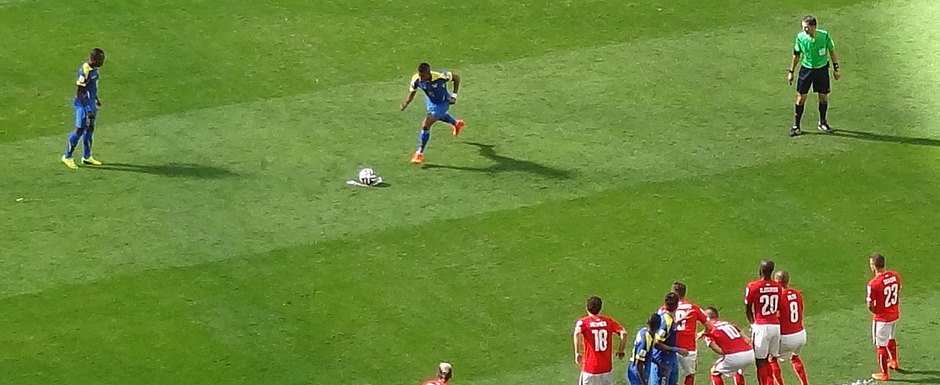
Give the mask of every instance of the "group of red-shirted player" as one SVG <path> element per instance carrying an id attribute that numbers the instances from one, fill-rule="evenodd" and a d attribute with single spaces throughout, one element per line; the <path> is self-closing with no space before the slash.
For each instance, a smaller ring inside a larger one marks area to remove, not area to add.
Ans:
<path id="1" fill-rule="evenodd" d="M 723 377 L 733 377 L 736 385 L 745 385 L 743 370 L 752 363 L 756 366 L 758 383 L 762 385 L 785 385 L 779 361 L 790 361 L 802 385 L 808 385 L 805 369 L 799 354 L 807 339 L 803 322 L 804 306 L 802 293 L 790 286 L 790 275 L 786 270 L 775 271 L 775 263 L 769 259 L 760 263 L 759 279 L 748 284 L 744 295 L 745 313 L 750 325 L 750 339 L 736 324 L 719 318 L 719 311 L 713 307 L 701 308 L 685 298 L 687 287 L 683 282 L 674 282 L 670 295 L 679 297 L 678 307 L 665 311 L 669 303 L 650 318 L 649 325 L 638 332 L 627 378 L 633 384 L 650 385 L 677 385 L 680 376 L 684 385 L 693 385 L 697 359 L 696 344 L 700 339 L 719 356 L 710 370 L 713 385 L 724 385 Z M 614 383 L 612 368 L 612 335 L 618 335 L 621 339 L 615 354 L 622 359 L 625 355 L 627 332 L 616 320 L 600 314 L 601 298 L 591 297 L 587 303 L 587 316 L 577 321 L 573 336 L 576 363 L 582 368 L 578 385 L 610 385 Z M 899 370 L 895 325 L 899 317 L 901 278 L 896 272 L 885 270 L 885 256 L 874 252 L 869 258 L 870 266 L 875 276 L 867 285 L 868 310 L 873 314 L 872 336 L 877 349 L 879 371 L 871 375 L 874 380 L 887 381 L 891 378 L 888 370 Z M 678 376 L 663 375 L 649 376 L 637 372 L 636 368 L 663 367 L 663 362 L 653 362 L 649 351 L 659 348 L 678 353 Z M 674 333 L 675 346 L 660 346 L 669 333 Z M 696 333 L 698 322 L 706 325 L 703 331 Z M 648 378 L 658 378 L 660 383 L 650 384 Z M 662 327 L 652 331 L 658 322 Z M 636 366 L 635 361 L 648 361 L 641 364 Z"/>
<path id="2" fill-rule="evenodd" d="M 744 295 L 745 313 L 750 324 L 751 339 L 734 323 L 719 318 L 719 311 L 713 307 L 701 308 L 685 298 L 687 287 L 683 282 L 674 282 L 665 306 L 651 316 L 648 326 L 638 331 L 631 361 L 653 361 L 650 351 L 658 348 L 678 353 L 678 376 L 660 373 L 656 378 L 661 379 L 659 384 L 650 384 L 648 374 L 628 373 L 629 382 L 645 385 L 677 385 L 678 377 L 683 377 L 683 385 L 693 385 L 697 359 L 696 344 L 700 339 L 719 356 L 712 366 L 710 372 L 713 385 L 724 385 L 723 377 L 733 377 L 735 385 L 745 385 L 743 370 L 752 363 L 756 365 L 759 385 L 784 385 L 779 360 L 789 360 L 802 385 L 809 385 L 799 353 L 806 342 L 806 332 L 803 325 L 803 297 L 801 292 L 789 286 L 790 276 L 786 270 L 775 271 L 774 261 L 765 260 L 760 263 L 759 279 L 748 284 Z M 601 298 L 594 296 L 589 298 L 586 305 L 587 315 L 576 322 L 573 335 L 575 361 L 581 369 L 578 385 L 612 385 L 614 381 L 611 346 L 614 334 L 620 338 L 615 354 L 622 359 L 626 354 L 627 331 L 615 320 L 600 313 L 602 306 Z M 895 334 L 899 313 L 901 282 L 900 274 L 886 269 L 885 258 L 881 253 L 872 253 L 869 258 L 870 267 L 875 276 L 867 285 L 867 302 L 869 311 L 873 314 L 872 334 L 879 370 L 871 375 L 874 380 L 890 381 L 889 370 L 900 370 Z M 424 385 L 447 385 L 452 376 L 452 365 L 443 361 L 438 367 L 436 379 L 424 382 Z M 654 362 L 641 368 L 659 365 L 665 371 L 663 362 Z M 698 322 L 706 325 L 703 331 L 696 333 Z M 675 346 L 662 344 L 674 336 Z M 678 306 L 670 301 L 678 297 Z"/>

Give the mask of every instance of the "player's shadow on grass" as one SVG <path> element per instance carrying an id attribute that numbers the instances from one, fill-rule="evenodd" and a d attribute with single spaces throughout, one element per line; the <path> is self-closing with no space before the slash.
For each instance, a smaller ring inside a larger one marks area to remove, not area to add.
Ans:
<path id="1" fill-rule="evenodd" d="M 836 129 L 831 135 L 864 140 L 885 142 L 914 145 L 940 147 L 940 140 L 936 139 L 898 136 L 873 133 L 860 131 L 846 130 Z"/>
<path id="2" fill-rule="evenodd" d="M 117 171 L 133 172 L 171 177 L 184 178 L 213 179 L 236 176 L 238 174 L 223 168 L 196 164 L 182 163 L 173 163 L 158 165 L 144 165 L 120 163 L 108 163 L 100 166 L 91 166 L 87 168 Z"/>
<path id="3" fill-rule="evenodd" d="M 571 171 L 559 169 L 547 166 L 531 161 L 518 159 L 502 155 L 497 154 L 492 144 L 485 144 L 473 142 L 468 142 L 467 144 L 477 147 L 480 155 L 496 163 L 487 167 L 474 167 L 456 166 L 436 164 L 424 164 L 425 168 L 433 169 L 436 168 L 490 173 L 509 172 L 525 172 L 534 174 L 545 177 L 556 179 L 569 179 L 574 175 Z"/>
<path id="4" fill-rule="evenodd" d="M 897 372 L 903 374 L 904 379 L 897 376 L 892 376 L 892 381 L 905 383 L 924 384 L 936 384 L 940 383 L 940 370 L 931 369 L 921 370 L 906 370 L 902 369 Z M 916 378 L 905 378 L 912 375 L 919 376 Z"/>

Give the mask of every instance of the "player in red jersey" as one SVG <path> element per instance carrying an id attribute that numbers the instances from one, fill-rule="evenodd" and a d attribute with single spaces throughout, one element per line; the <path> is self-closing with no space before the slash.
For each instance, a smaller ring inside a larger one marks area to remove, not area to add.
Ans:
<path id="1" fill-rule="evenodd" d="M 713 307 L 709 307 L 704 310 L 708 318 L 705 330 L 699 336 L 705 338 L 706 345 L 719 355 L 711 369 L 712 385 L 724 385 L 723 376 L 733 376 L 736 385 L 745 385 L 745 379 L 743 375 L 743 369 L 755 362 L 755 354 L 751 345 L 743 334 L 740 328 L 730 322 L 720 320 L 718 310 Z"/>
<path id="2" fill-rule="evenodd" d="M 697 353 L 696 349 L 697 323 L 705 324 L 707 321 L 707 316 L 698 305 L 686 300 L 687 285 L 680 281 L 675 281 L 672 286 L 672 291 L 679 295 L 679 304 L 676 312 L 677 326 L 676 330 L 677 336 L 677 347 L 688 350 L 688 356 L 679 356 L 679 377 L 684 378 L 683 385 L 693 385 L 697 366 Z"/>
<path id="3" fill-rule="evenodd" d="M 423 382 L 423 385 L 447 385 L 452 376 L 452 365 L 447 362 L 441 362 L 438 366 L 436 378 L 434 380 L 430 380 Z"/>
<path id="4" fill-rule="evenodd" d="M 745 312 L 750 325 L 756 362 L 758 381 L 760 385 L 772 385 L 774 380 L 773 371 L 768 361 L 775 360 L 779 353 L 780 336 L 779 305 L 783 287 L 772 279 L 775 263 L 771 260 L 762 260 L 759 270 L 760 279 L 749 283 L 745 292 Z"/>
<path id="5" fill-rule="evenodd" d="M 900 370 L 895 335 L 895 328 L 900 312 L 900 293 L 902 286 L 901 278 L 898 273 L 886 270 L 885 265 L 885 257 L 879 253 L 874 253 L 869 256 L 870 267 L 875 276 L 867 285 L 867 302 L 869 311 L 873 314 L 872 335 L 876 349 L 879 368 L 879 372 L 873 373 L 871 378 L 881 381 L 886 381 L 890 380 L 888 369 Z"/>
<path id="6" fill-rule="evenodd" d="M 588 315 L 578 320 L 574 328 L 573 338 L 575 361 L 581 368 L 579 385 L 614 385 L 614 379 L 612 367 L 611 343 L 613 334 L 618 335 L 620 340 L 616 353 L 617 357 L 622 359 L 625 355 L 626 331 L 618 322 L 611 318 L 600 314 L 602 306 L 602 299 L 596 296 L 591 296 L 587 301 L 586 307 Z"/>
<path id="7" fill-rule="evenodd" d="M 803 296 L 801 292 L 789 286 L 790 276 L 786 270 L 780 270 L 775 273 L 774 280 L 782 285 L 784 290 L 781 296 L 780 309 L 780 327 L 781 333 L 779 355 L 778 359 L 770 362 L 777 385 L 784 385 L 782 373 L 778 364 L 778 360 L 790 360 L 795 371 L 802 385 L 809 385 L 803 363 L 799 356 L 801 349 L 806 343 L 806 334 L 803 322 L 804 311 Z"/>

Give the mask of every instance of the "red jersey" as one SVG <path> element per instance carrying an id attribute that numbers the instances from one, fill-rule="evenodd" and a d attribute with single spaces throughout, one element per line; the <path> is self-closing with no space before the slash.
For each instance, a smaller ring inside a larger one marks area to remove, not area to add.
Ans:
<path id="1" fill-rule="evenodd" d="M 781 284 L 774 281 L 761 279 L 756 281 L 751 282 L 747 285 L 744 302 L 747 307 L 752 307 L 753 311 L 755 324 L 781 324 L 778 315 L 781 296 L 784 290 Z"/>
<path id="2" fill-rule="evenodd" d="M 582 366 L 582 371 L 591 374 L 600 374 L 607 373 L 612 371 L 612 335 L 623 333 L 625 330 L 621 325 L 611 318 L 602 315 L 585 317 L 577 321 L 573 332 L 581 335 L 584 345 L 585 351 Z"/>
<path id="3" fill-rule="evenodd" d="M 724 355 L 732 354 L 752 350 L 751 344 L 744 338 L 741 329 L 732 323 L 719 320 L 710 325 L 707 330 L 705 335 L 706 339 L 706 343 L 715 343 L 720 348 Z"/>
<path id="4" fill-rule="evenodd" d="M 698 305 L 681 299 L 677 308 L 675 317 L 677 326 L 676 330 L 677 338 L 677 347 L 686 349 L 691 352 L 696 350 L 696 340 L 697 322 L 704 324 L 707 322 L 707 316 Z"/>
<path id="5" fill-rule="evenodd" d="M 781 298 L 780 309 L 780 325 L 781 335 L 785 335 L 794 334 L 804 330 L 803 320 L 804 312 L 803 296 L 798 290 L 790 288 L 785 288 Z"/>
<path id="6" fill-rule="evenodd" d="M 896 272 L 886 271 L 875 276 L 867 285 L 867 301 L 870 306 L 874 308 L 873 317 L 874 321 L 885 322 L 892 322 L 899 319 L 899 293 L 902 286 L 901 278 Z"/>

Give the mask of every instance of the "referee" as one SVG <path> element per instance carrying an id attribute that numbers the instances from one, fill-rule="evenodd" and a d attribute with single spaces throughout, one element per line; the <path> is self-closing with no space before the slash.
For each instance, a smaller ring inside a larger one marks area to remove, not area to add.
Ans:
<path id="1" fill-rule="evenodd" d="M 794 111 L 794 123 L 789 133 L 790 137 L 799 136 L 802 132 L 800 124 L 810 86 L 819 95 L 819 116 L 818 129 L 823 132 L 828 133 L 834 132 L 827 122 L 828 96 L 830 89 L 830 81 L 829 77 L 830 57 L 832 62 L 833 76 L 838 81 L 841 77 L 838 60 L 834 47 L 834 43 L 828 31 L 817 28 L 817 19 L 810 14 L 802 18 L 802 31 L 796 37 L 791 64 L 788 70 L 787 79 L 791 86 L 794 79 L 794 72 L 798 63 L 800 66 L 796 89 L 798 94 Z"/>

